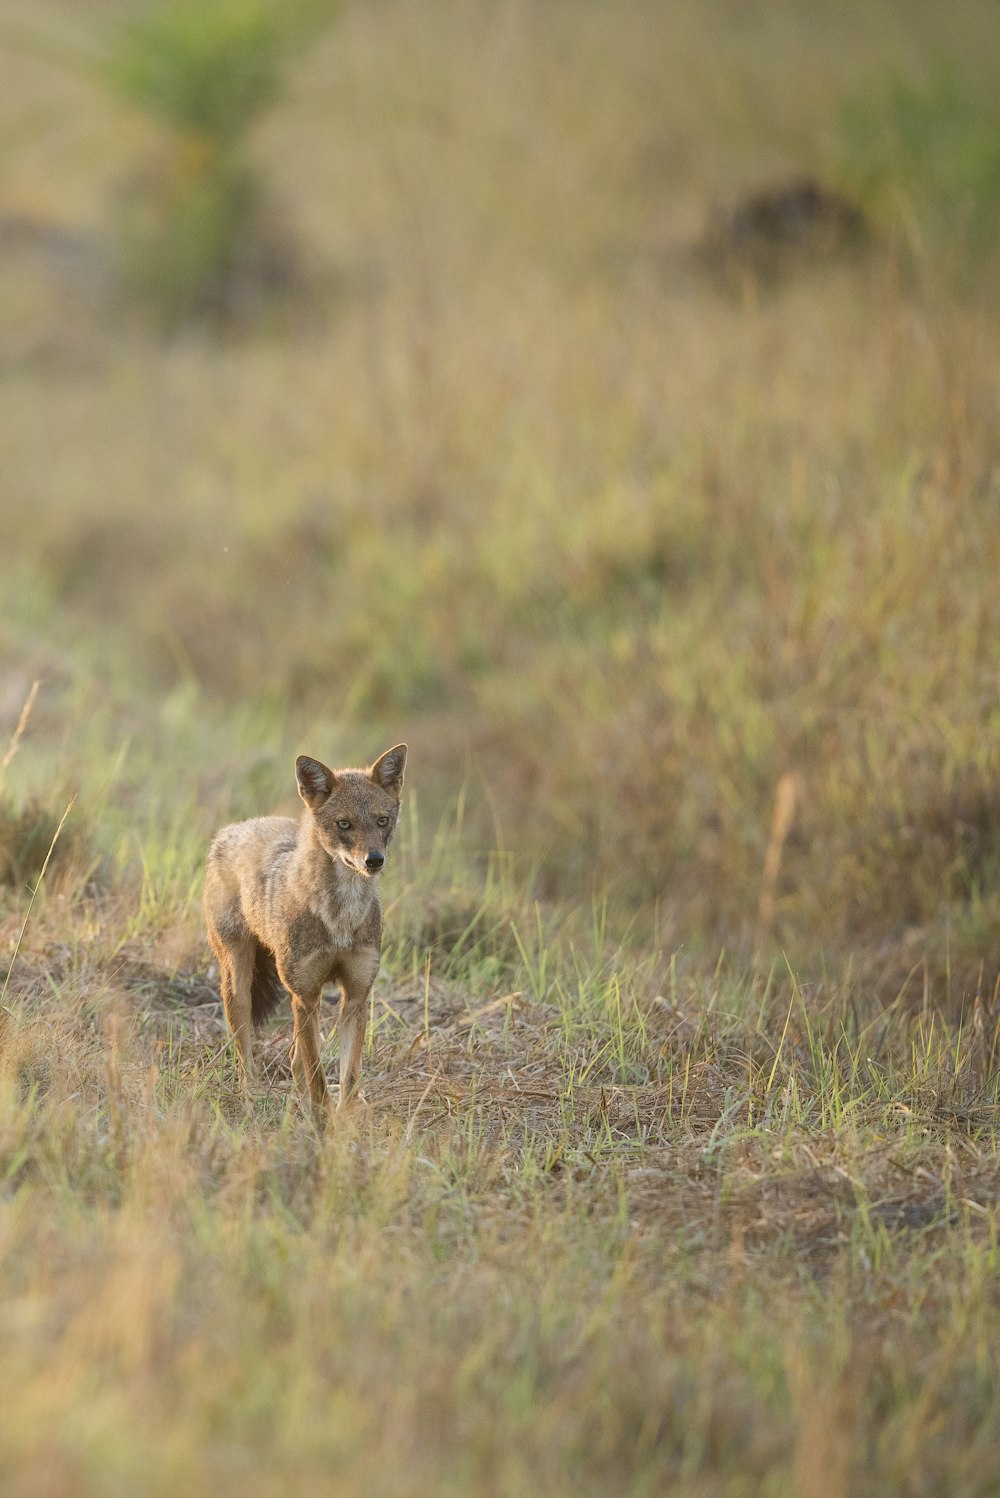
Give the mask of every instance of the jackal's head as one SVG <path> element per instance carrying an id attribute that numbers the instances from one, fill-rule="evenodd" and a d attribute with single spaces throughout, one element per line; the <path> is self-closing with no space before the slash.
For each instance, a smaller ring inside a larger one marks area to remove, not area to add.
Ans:
<path id="1" fill-rule="evenodd" d="M 296 759 L 296 777 L 299 793 L 311 815 L 314 835 L 331 858 L 341 860 L 354 872 L 369 877 L 377 875 L 384 867 L 386 851 L 396 825 L 403 783 L 407 746 L 401 743 L 388 750 L 368 769 L 331 769 L 312 757 L 301 755 Z"/>

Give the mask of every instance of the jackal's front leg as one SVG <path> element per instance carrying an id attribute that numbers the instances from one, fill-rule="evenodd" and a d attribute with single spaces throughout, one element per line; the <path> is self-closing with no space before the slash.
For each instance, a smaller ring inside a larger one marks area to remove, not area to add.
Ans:
<path id="1" fill-rule="evenodd" d="M 307 996 L 292 993 L 292 1003 L 294 1027 L 291 1054 L 291 1065 L 294 1079 L 302 1097 L 311 1104 L 314 1121 L 320 1129 L 324 1127 L 328 1112 L 328 1090 L 321 1062 L 319 1036 L 319 1018 L 321 1006 L 321 989 Z"/>
<path id="2" fill-rule="evenodd" d="M 338 1025 L 340 1048 L 340 1082 L 338 1108 L 343 1108 L 357 1093 L 368 1008 L 368 1001 L 379 964 L 379 954 L 376 949 L 365 947 L 352 952 L 341 962 L 340 977 L 343 994 Z"/>

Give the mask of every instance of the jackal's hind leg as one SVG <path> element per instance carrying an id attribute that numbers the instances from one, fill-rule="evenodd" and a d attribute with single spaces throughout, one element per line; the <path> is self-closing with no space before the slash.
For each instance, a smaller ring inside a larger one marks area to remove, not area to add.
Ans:
<path id="1" fill-rule="evenodd" d="M 252 1047 L 253 1031 L 251 989 L 254 967 L 254 952 L 251 940 L 225 944 L 215 933 L 211 933 L 213 946 L 219 959 L 221 992 L 226 1018 L 236 1046 L 241 1085 L 246 1097 L 251 1099 L 256 1091 L 257 1073 Z"/>

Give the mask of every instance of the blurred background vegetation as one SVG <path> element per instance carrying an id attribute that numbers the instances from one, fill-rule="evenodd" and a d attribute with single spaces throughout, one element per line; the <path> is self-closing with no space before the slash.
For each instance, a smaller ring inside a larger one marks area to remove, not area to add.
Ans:
<path id="1" fill-rule="evenodd" d="M 127 871 L 158 825 L 184 823 L 193 867 L 219 819 L 268 809 L 288 790 L 295 751 L 354 762 L 406 737 L 422 819 L 433 828 L 462 804 L 451 844 L 473 861 L 500 847 L 521 891 L 565 907 L 606 898 L 617 932 L 700 959 L 783 951 L 809 971 L 848 965 L 888 999 L 905 987 L 953 1008 L 995 978 L 1000 956 L 998 382 L 1000 342 L 1000 42 L 992 0 L 750 4 L 731 0 L 404 0 L 300 6 L 4 0 L 0 144 L 0 738 L 13 727 L 33 678 L 43 679 L 30 736 L 6 783 L 5 826 L 19 826 L 30 803 L 57 820 L 71 789 L 94 856 Z M 410 906 L 414 944 L 440 933 L 441 910 Z M 189 950 L 202 952 L 192 905 Z"/>

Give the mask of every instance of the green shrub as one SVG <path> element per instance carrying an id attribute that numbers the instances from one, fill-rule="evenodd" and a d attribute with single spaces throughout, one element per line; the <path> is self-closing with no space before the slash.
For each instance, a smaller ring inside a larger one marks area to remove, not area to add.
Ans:
<path id="1" fill-rule="evenodd" d="M 280 92 L 281 71 L 291 34 L 276 8 L 269 4 L 227 0 L 208 5 L 179 0 L 124 23 L 108 74 L 121 92 L 144 111 L 159 118 L 173 130 L 194 134 L 220 146 L 235 145 Z"/>
<path id="2" fill-rule="evenodd" d="M 847 172 L 866 193 L 892 201 L 905 216 L 915 217 L 922 229 L 951 234 L 956 226 L 976 240 L 991 235 L 1000 220 L 1000 109 L 978 98 L 971 84 L 949 65 L 939 64 L 925 84 L 917 85 L 895 77 L 879 96 L 852 96 L 842 111 L 842 135 Z"/>
<path id="3" fill-rule="evenodd" d="M 279 96 L 289 62 L 319 24 L 333 13 L 332 0 L 283 5 L 269 0 L 169 0 L 122 24 L 107 66 L 107 76 L 116 91 L 154 120 L 165 135 L 159 150 L 142 167 L 119 200 L 118 229 L 123 271 L 128 284 L 166 328 L 206 311 L 227 317 L 242 311 L 249 292 L 259 292 L 287 277 L 291 253 L 268 232 L 261 185 L 248 153 L 248 133 Z"/>

